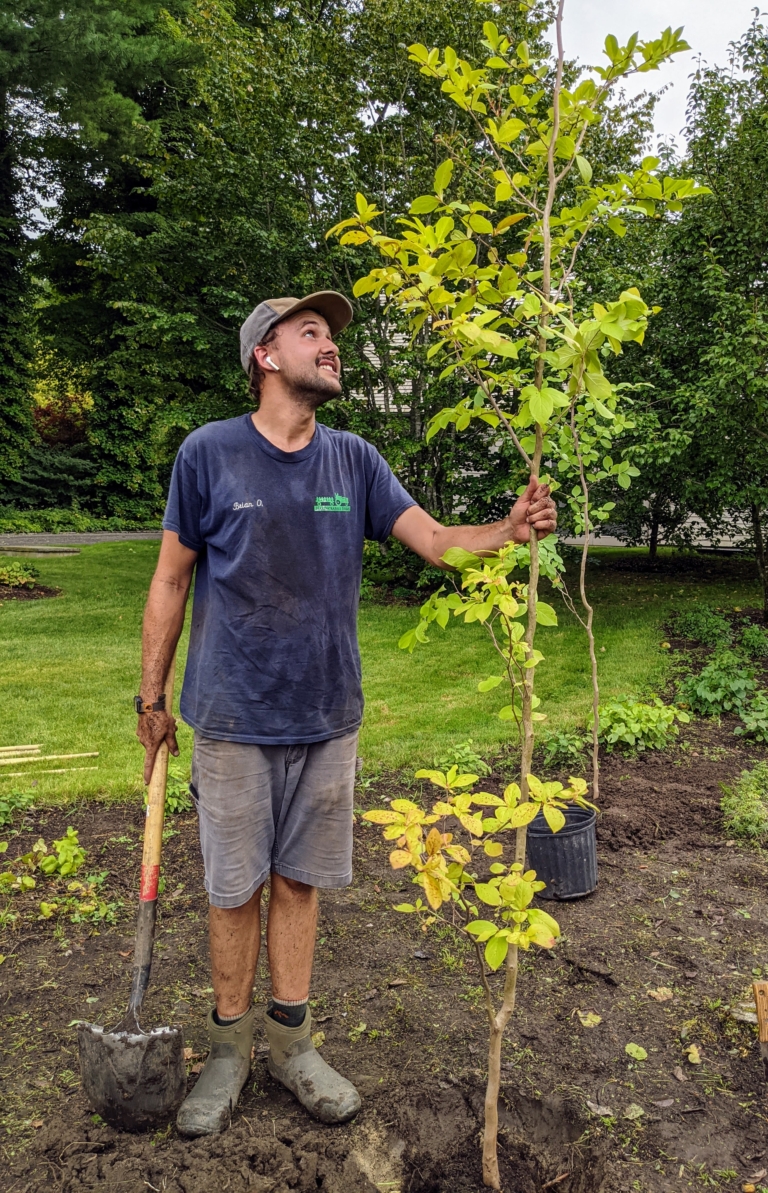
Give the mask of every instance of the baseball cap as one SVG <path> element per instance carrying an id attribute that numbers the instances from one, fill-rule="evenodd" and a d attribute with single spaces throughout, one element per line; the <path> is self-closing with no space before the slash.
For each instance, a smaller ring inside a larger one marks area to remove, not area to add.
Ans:
<path id="1" fill-rule="evenodd" d="M 336 335 L 350 323 L 353 317 L 353 308 L 345 296 L 333 291 L 321 291 L 313 293 L 302 299 L 286 297 L 265 300 L 254 309 L 242 325 L 240 331 L 240 355 L 243 368 L 248 374 L 255 348 L 275 325 L 297 311 L 311 309 L 324 317 L 328 324 L 332 335 Z"/>

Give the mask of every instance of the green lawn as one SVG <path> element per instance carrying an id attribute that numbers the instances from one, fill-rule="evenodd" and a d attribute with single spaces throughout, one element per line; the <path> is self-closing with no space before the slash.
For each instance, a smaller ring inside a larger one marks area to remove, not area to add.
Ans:
<path id="1" fill-rule="evenodd" d="M 64 590 L 57 600 L 5 602 L 0 608 L 0 694 L 3 712 L 0 746 L 41 742 L 45 755 L 99 750 L 99 758 L 46 762 L 27 767 L 0 767 L 0 792 L 27 788 L 31 780 L 7 773 L 73 766 L 98 768 L 39 777 L 36 793 L 51 799 L 96 795 L 118 798 L 140 793 L 141 750 L 135 738 L 131 700 L 139 684 L 140 626 L 144 600 L 158 550 L 156 541 L 87 546 L 80 555 L 40 560 L 41 581 Z M 444 632 L 434 628 L 431 643 L 410 655 L 397 649 L 398 638 L 417 616 L 417 609 L 364 604 L 360 617 L 360 637 L 367 708 L 360 749 L 367 771 L 429 764 L 450 741 L 471 738 L 490 753 L 509 740 L 509 728 L 493 715 L 503 701 L 498 691 L 479 696 L 476 681 L 497 668 L 482 629 L 454 623 Z M 757 604 L 759 593 L 750 565 L 726 559 L 704 559 L 660 575 L 627 571 L 627 562 L 637 562 L 638 551 L 598 551 L 590 583 L 595 602 L 602 687 L 604 694 L 641 693 L 663 680 L 666 655 L 661 649 L 661 624 L 671 608 L 699 600 L 727 606 Z M 559 627 L 541 629 L 536 641 L 546 658 L 537 671 L 537 688 L 552 726 L 571 725 L 584 719 L 590 701 L 584 634 L 555 597 L 561 617 Z M 191 731 L 181 726 L 182 761 L 189 763 Z M 186 650 L 186 635 L 179 650 L 182 668 Z"/>

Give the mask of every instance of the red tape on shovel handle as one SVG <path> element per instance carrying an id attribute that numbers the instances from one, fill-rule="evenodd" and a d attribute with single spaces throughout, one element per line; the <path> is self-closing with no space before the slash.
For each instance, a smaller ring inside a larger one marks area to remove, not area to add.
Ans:
<path id="1" fill-rule="evenodd" d="M 156 900 L 158 892 L 160 865 L 147 865 L 143 864 L 141 868 L 141 875 L 139 899 L 143 902 Z"/>

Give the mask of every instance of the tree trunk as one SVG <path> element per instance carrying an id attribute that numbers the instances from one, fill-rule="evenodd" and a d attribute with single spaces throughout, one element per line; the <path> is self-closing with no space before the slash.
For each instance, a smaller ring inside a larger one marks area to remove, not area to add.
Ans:
<path id="1" fill-rule="evenodd" d="M 31 389 L 29 372 L 30 340 L 27 328 L 26 280 L 24 269 L 25 238 L 20 223 L 16 201 L 18 184 L 15 174 L 15 151 L 10 126 L 8 93 L 0 89 L 0 392 L 2 399 L 0 418 L 0 477 L 18 479 L 33 435 Z"/>
<path id="2" fill-rule="evenodd" d="M 655 562 L 657 558 L 658 541 L 660 520 L 657 510 L 654 506 L 652 513 L 649 552 L 649 558 L 651 562 Z"/>
<path id="3" fill-rule="evenodd" d="M 765 538 L 761 522 L 761 512 L 758 504 L 752 503 L 750 507 L 753 529 L 757 567 L 763 590 L 763 614 L 764 620 L 768 625 L 768 563 L 766 559 Z"/>

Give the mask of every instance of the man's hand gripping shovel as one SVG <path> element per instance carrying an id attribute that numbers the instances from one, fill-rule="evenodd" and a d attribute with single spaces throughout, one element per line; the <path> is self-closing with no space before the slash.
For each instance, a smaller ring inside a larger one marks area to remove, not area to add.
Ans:
<path id="1" fill-rule="evenodd" d="M 131 990 L 127 1013 L 111 1032 L 98 1025 L 82 1023 L 77 1027 L 82 1081 L 86 1096 L 100 1116 L 115 1128 L 134 1131 L 145 1129 L 166 1118 L 178 1107 L 186 1092 L 183 1034 L 181 1027 L 159 1027 L 147 1032 L 139 1025 L 138 1016 L 149 984 L 155 928 L 168 764 L 168 747 L 164 741 L 158 750 L 148 791 L 140 890 Z M 172 708 L 175 661 L 173 657 L 166 685 L 167 708 Z"/>

